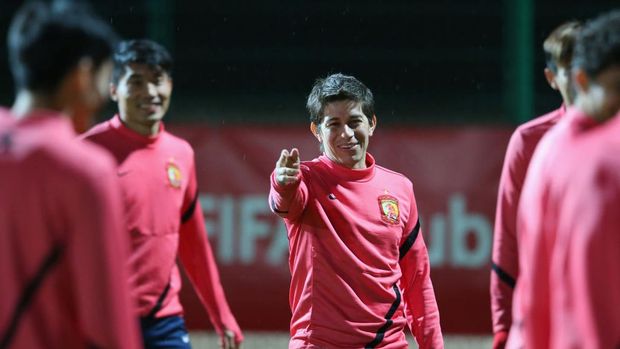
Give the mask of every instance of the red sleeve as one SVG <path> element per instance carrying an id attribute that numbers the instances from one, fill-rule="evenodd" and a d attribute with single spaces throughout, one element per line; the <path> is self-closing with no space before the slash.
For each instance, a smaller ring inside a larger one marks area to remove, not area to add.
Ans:
<path id="1" fill-rule="evenodd" d="M 304 177 L 303 173 L 304 169 L 302 165 L 302 172 L 300 181 L 294 184 L 280 185 L 275 181 L 275 172 L 272 173 L 270 178 L 271 186 L 269 196 L 269 206 L 272 211 L 281 217 L 289 220 L 293 220 L 300 216 L 307 204 L 308 192 L 307 186 L 304 182 Z"/>
<path id="2" fill-rule="evenodd" d="M 512 321 L 512 308 L 513 294 L 518 271 L 518 251 L 516 231 L 516 220 L 518 205 L 529 160 L 525 153 L 525 146 L 521 132 L 517 130 L 511 137 L 506 153 L 499 186 L 495 220 L 490 287 L 491 305 L 493 332 L 509 331 Z"/>
<path id="3" fill-rule="evenodd" d="M 180 230 L 179 257 L 201 301 L 207 309 L 210 319 L 220 337 L 226 329 L 235 333 L 235 342 L 239 343 L 243 341 L 243 335 L 230 309 L 223 290 L 214 256 L 208 239 L 202 209 L 198 197 L 198 193 L 195 169 L 192 165 L 184 203 Z"/>
<path id="4" fill-rule="evenodd" d="M 551 332 L 557 336 L 553 342 L 559 343 L 563 340 L 572 339 L 577 342 L 564 343 L 563 347 L 616 348 L 620 346 L 620 274 L 617 269 L 620 264 L 620 235 L 618 229 L 620 225 L 620 166 L 617 159 L 609 159 L 618 155 L 612 151 L 608 155 L 608 160 L 617 164 L 605 165 L 598 169 L 590 172 L 584 181 L 571 182 L 566 199 L 563 201 L 564 209 L 559 220 L 561 226 L 554 252 L 551 269 L 551 283 L 559 288 L 564 295 L 552 304 L 551 315 L 561 314 L 554 321 L 554 328 L 559 330 Z"/>
<path id="5" fill-rule="evenodd" d="M 404 234 L 400 249 L 400 266 L 402 273 L 400 285 L 403 295 L 406 316 L 412 333 L 421 349 L 443 348 L 443 341 L 440 323 L 439 312 L 430 276 L 430 264 L 427 249 L 421 231 L 415 200 L 412 196 L 412 202 L 409 217 L 409 221 L 406 227 L 408 234 Z"/>
<path id="6" fill-rule="evenodd" d="M 494 334 L 493 339 L 492 345 L 492 349 L 504 349 L 506 346 L 508 338 L 508 331 L 499 331 Z"/>
<path id="7" fill-rule="evenodd" d="M 138 335 L 135 305 L 130 299 L 127 268 L 129 244 L 123 230 L 121 201 L 115 172 L 100 170 L 98 174 L 86 179 L 76 192 L 73 207 L 69 207 L 70 227 L 71 233 L 67 248 L 68 263 L 71 267 L 72 280 L 80 325 L 91 345 L 100 348 L 137 348 L 141 346 Z M 78 179 L 73 178 L 75 188 Z"/>

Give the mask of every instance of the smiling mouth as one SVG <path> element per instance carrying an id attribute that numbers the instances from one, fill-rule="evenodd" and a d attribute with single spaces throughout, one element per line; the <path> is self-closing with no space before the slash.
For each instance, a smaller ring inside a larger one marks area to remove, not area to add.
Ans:
<path id="1" fill-rule="evenodd" d="M 352 143 L 350 144 L 346 144 L 337 146 L 341 149 L 348 150 L 357 149 L 355 148 L 359 146 L 359 143 Z"/>
<path id="2" fill-rule="evenodd" d="M 144 104 L 139 104 L 139 108 L 149 111 L 154 112 L 158 110 L 162 107 L 162 104 L 160 103 L 142 103 Z"/>

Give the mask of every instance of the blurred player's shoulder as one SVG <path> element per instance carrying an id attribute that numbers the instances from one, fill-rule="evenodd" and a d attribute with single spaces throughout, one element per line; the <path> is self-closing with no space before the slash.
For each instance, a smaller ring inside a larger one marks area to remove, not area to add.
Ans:
<path id="1" fill-rule="evenodd" d="M 6 125 L 11 122 L 15 120 L 14 119 L 9 109 L 4 108 L 0 107 L 0 126 Z"/>
<path id="2" fill-rule="evenodd" d="M 96 173 L 105 171 L 108 172 L 114 172 L 114 168 L 116 167 L 116 162 L 109 152 L 106 151 L 100 147 L 83 141 L 79 139 L 75 139 L 74 141 L 76 149 L 79 154 L 75 158 L 82 158 L 88 161 L 89 166 L 85 166 Z"/>
<path id="3" fill-rule="evenodd" d="M 112 131 L 111 122 L 111 120 L 107 120 L 93 126 L 90 129 L 79 136 L 80 139 L 88 139 L 90 140 L 101 137 L 105 137 L 105 134 Z"/>
<path id="4" fill-rule="evenodd" d="M 620 137 L 617 136 L 620 134 L 620 112 L 615 117 L 603 124 L 595 125 L 590 132 L 583 134 L 583 138 L 581 138 L 582 152 L 587 155 L 582 158 L 593 163 L 598 162 L 607 166 L 612 166 L 609 168 L 615 168 L 620 165 L 618 158 L 618 154 L 620 151 Z M 610 171 L 612 174 L 614 171 Z"/>
<path id="5" fill-rule="evenodd" d="M 94 144 L 82 141 L 81 139 L 75 137 L 64 140 L 48 148 L 49 153 L 68 175 L 73 175 L 77 177 L 89 178 L 95 180 L 103 176 L 114 175 L 114 170 L 116 166 L 116 162 L 109 152 Z"/>
<path id="6" fill-rule="evenodd" d="M 526 140 L 530 138 L 534 137 L 539 139 L 542 135 L 557 123 L 566 112 L 566 107 L 563 105 L 559 107 L 559 108 L 548 113 L 535 118 L 518 126 L 514 132 L 512 137 L 520 137 Z"/>
<path id="7" fill-rule="evenodd" d="M 15 122 L 14 132 L 14 141 L 12 145 L 12 151 L 16 159 L 22 164 L 24 169 L 34 172 L 38 171 L 45 172 L 45 176 L 52 182 L 60 184 L 67 182 L 77 183 L 81 180 L 96 180 L 102 176 L 113 175 L 114 161 L 111 156 L 98 147 L 81 141 L 77 139 L 70 120 L 58 115 L 42 115 Z"/>

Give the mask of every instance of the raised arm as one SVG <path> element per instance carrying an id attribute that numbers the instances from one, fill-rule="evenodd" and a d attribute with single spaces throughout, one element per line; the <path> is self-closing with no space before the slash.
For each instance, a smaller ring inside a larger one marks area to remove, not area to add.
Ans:
<path id="1" fill-rule="evenodd" d="M 271 187 L 269 197 L 269 206 L 272 211 L 281 217 L 287 219 L 293 219 L 299 216 L 303 210 L 306 204 L 308 195 L 307 188 L 302 179 L 302 175 L 300 167 L 300 159 L 298 150 L 294 147 L 290 152 L 285 149 L 282 151 L 275 168 L 271 176 Z"/>

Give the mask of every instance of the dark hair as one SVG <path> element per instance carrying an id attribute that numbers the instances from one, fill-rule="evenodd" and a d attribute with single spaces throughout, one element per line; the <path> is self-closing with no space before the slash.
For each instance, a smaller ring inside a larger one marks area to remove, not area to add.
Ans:
<path id="1" fill-rule="evenodd" d="M 620 65 L 620 10 L 616 10 L 601 15 L 587 22 L 577 38 L 573 60 L 573 66 L 584 70 L 587 75 L 594 78 L 599 73 L 611 66 Z"/>
<path id="2" fill-rule="evenodd" d="M 546 61 L 546 66 L 555 73 L 557 73 L 558 67 L 570 68 L 575 44 L 578 33 L 582 28 L 582 24 L 578 21 L 571 21 L 563 24 L 553 30 L 543 43 L 543 49 Z"/>
<path id="3" fill-rule="evenodd" d="M 172 69 L 173 63 L 171 55 L 166 48 L 154 41 L 146 39 L 138 39 L 134 40 L 121 41 L 114 55 L 114 67 L 112 79 L 116 85 L 123 74 L 124 74 L 126 66 L 131 63 L 146 64 L 151 67 L 157 67 L 165 72 L 172 77 Z"/>
<path id="4" fill-rule="evenodd" d="M 56 1 L 51 4 L 36 2 L 27 3 L 15 15 L 10 26 L 7 39 L 10 65 L 17 90 L 24 89 L 46 93 L 51 93 L 56 89 L 66 75 L 84 58 L 91 58 L 96 69 L 106 60 L 110 58 L 116 41 L 116 35 L 109 25 L 94 15 L 86 5 L 74 3 Z"/>
<path id="5" fill-rule="evenodd" d="M 362 110 L 371 123 L 374 115 L 374 99 L 371 90 L 353 76 L 349 76 L 338 73 L 330 75 L 323 79 L 317 79 L 308 97 L 306 106 L 310 116 L 310 121 L 319 126 L 323 117 L 323 111 L 327 104 L 334 101 L 349 100 L 356 102 L 361 102 Z"/>

